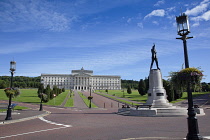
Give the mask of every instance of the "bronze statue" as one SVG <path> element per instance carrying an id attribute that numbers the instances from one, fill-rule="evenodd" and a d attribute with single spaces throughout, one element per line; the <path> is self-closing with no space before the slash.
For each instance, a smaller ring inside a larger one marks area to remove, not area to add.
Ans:
<path id="1" fill-rule="evenodd" d="M 152 60 L 150 68 L 151 70 L 154 62 L 155 61 L 157 68 L 158 69 L 160 69 L 158 65 L 158 61 L 156 53 L 157 53 L 155 49 L 155 44 L 154 44 L 151 50 L 152 56 Z"/>

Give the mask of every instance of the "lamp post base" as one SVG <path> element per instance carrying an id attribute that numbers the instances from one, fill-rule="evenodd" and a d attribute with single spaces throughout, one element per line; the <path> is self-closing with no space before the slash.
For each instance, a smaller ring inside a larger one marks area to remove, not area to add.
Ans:
<path id="1" fill-rule="evenodd" d="M 89 108 L 91 108 L 91 100 L 90 98 Z"/>
<path id="2" fill-rule="evenodd" d="M 188 133 L 186 137 L 187 140 L 203 140 L 203 137 L 199 134 L 198 123 L 197 118 L 195 116 L 191 116 L 189 115 L 188 119 L 187 117 L 188 121 L 188 125 L 189 129 L 188 127 Z"/>
<path id="3" fill-rule="evenodd" d="M 42 103 L 41 105 L 40 103 L 40 107 L 39 111 L 43 111 Z"/>
<path id="4" fill-rule="evenodd" d="M 11 107 L 8 107 L 6 119 L 5 117 L 5 120 L 12 120 L 12 119 L 11 115 L 12 111 Z"/>

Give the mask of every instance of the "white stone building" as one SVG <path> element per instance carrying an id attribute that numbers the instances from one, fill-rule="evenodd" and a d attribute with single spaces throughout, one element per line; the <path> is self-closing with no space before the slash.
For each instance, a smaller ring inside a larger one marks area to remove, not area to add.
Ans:
<path id="1" fill-rule="evenodd" d="M 91 70 L 84 70 L 83 68 L 80 70 L 72 70 L 72 73 L 70 74 L 41 74 L 41 81 L 45 87 L 49 84 L 51 88 L 55 85 L 59 88 L 71 89 L 76 90 L 86 90 L 90 89 L 91 86 L 93 88 L 91 89 L 106 90 L 104 89 L 116 90 L 120 90 L 121 88 L 121 78 L 120 76 L 102 75 L 93 75 L 93 71 Z"/>

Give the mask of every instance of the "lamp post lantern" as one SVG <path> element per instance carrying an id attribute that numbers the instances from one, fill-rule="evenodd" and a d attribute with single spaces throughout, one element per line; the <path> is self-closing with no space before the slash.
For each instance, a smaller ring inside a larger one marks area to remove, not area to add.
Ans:
<path id="1" fill-rule="evenodd" d="M 16 69 L 16 62 L 15 61 L 11 61 L 10 64 L 11 79 L 10 83 L 11 81 L 10 86 L 10 90 L 13 90 L 13 78 L 14 72 Z M 11 102 L 12 98 L 12 94 L 10 94 L 9 97 L 9 103 L 7 111 L 7 114 L 5 120 L 12 120 L 12 116 L 11 115 L 12 111 Z"/>
<path id="2" fill-rule="evenodd" d="M 188 132 L 187 137 L 186 135 L 187 140 L 201 140 L 203 139 L 202 136 L 201 137 L 199 133 L 198 122 L 196 116 L 195 110 L 194 110 L 192 94 L 191 85 L 191 81 L 189 80 L 187 84 L 187 88 L 188 102 Z M 185 68 L 189 68 L 189 62 L 188 58 L 187 45 L 186 40 L 194 37 L 187 37 L 187 36 L 190 32 L 188 16 L 184 13 L 183 12 L 180 16 L 176 17 L 177 27 L 177 33 L 182 37 L 180 38 L 175 38 L 177 39 L 181 39 L 183 41 L 184 51 L 185 64 Z"/>

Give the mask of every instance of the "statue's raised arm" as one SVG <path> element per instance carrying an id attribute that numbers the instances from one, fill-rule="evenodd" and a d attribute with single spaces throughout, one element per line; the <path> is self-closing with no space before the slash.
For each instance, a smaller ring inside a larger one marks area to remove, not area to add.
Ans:
<path id="1" fill-rule="evenodd" d="M 155 60 L 157 68 L 158 69 L 160 69 L 158 65 L 158 61 L 156 53 L 157 53 L 155 49 L 155 44 L 154 44 L 151 50 L 152 56 L 152 60 L 150 68 L 151 70 L 154 62 Z"/>

